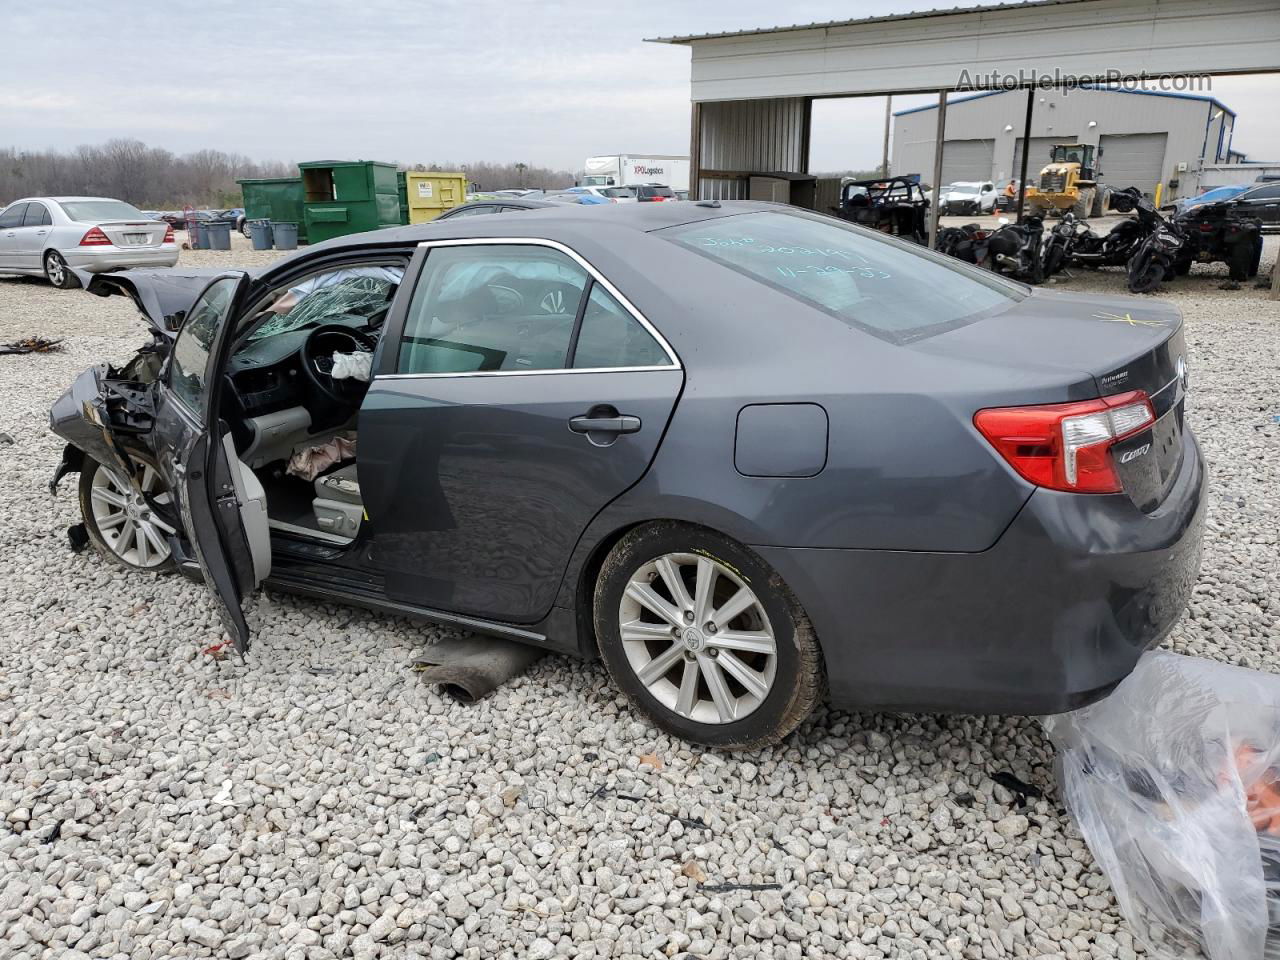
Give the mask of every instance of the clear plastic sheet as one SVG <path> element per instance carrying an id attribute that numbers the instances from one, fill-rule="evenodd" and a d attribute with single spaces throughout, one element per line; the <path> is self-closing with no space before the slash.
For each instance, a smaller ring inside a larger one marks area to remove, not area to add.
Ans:
<path id="1" fill-rule="evenodd" d="M 1081 710 L 1044 719 L 1045 729 L 1059 751 L 1059 774 L 1067 807 L 1111 885 L 1128 923 L 1154 956 L 1219 960 L 1280 960 L 1280 676 L 1159 651 L 1145 655 L 1135 671 L 1106 699 Z"/>

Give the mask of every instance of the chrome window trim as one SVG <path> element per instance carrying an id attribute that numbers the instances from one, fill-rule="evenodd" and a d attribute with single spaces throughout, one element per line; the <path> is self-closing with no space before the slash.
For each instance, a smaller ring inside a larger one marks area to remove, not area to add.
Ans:
<path id="1" fill-rule="evenodd" d="M 417 245 L 419 249 L 429 250 L 437 247 L 518 245 L 547 247 L 563 253 L 584 269 L 593 280 L 604 288 L 657 342 L 669 359 L 670 364 L 641 366 L 593 368 L 556 368 L 521 370 L 467 371 L 432 373 L 395 373 L 374 375 L 373 381 L 389 380 L 548 375 L 644 372 L 684 369 L 677 354 L 663 335 L 647 319 L 624 294 L 587 260 L 566 244 L 545 238 L 497 237 L 423 241 Z M 405 332 L 401 331 L 401 343 Z"/>

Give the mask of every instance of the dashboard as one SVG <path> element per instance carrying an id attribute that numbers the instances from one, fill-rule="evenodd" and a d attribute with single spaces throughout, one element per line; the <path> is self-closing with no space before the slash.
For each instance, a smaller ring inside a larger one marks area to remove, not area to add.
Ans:
<path id="1" fill-rule="evenodd" d="M 316 327 L 307 326 L 256 340 L 246 340 L 237 347 L 228 364 L 227 371 L 238 403 L 240 415 L 248 419 L 294 406 L 306 406 L 309 390 L 308 381 L 301 368 L 301 349 Z M 369 331 L 367 318 L 344 315 L 325 318 L 325 323 L 347 326 L 354 330 Z"/>

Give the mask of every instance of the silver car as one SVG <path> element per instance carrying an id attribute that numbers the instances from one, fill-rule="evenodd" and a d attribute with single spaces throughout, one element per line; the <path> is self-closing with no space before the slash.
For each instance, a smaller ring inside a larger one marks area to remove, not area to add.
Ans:
<path id="1" fill-rule="evenodd" d="M 166 222 L 149 218 L 132 205 L 119 200 L 95 197 L 43 197 L 20 199 L 0 211 L 0 273 L 43 274 L 54 286 L 65 289 L 80 285 L 70 266 L 93 274 L 130 267 L 174 266 L 180 257 L 173 230 Z"/>

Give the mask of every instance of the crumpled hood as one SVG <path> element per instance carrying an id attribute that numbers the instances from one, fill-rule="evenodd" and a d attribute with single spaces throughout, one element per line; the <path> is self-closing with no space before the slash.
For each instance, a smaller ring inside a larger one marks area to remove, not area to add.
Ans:
<path id="1" fill-rule="evenodd" d="M 75 271 L 86 292 L 104 297 L 122 293 L 129 296 L 154 330 L 165 337 L 172 339 L 176 333 L 166 325 L 166 319 L 189 309 L 199 295 L 214 278 L 229 272 L 225 269 L 211 268 L 187 269 L 175 267 L 163 269 L 147 270 L 136 269 L 123 272 L 90 274 L 84 271 Z"/>

